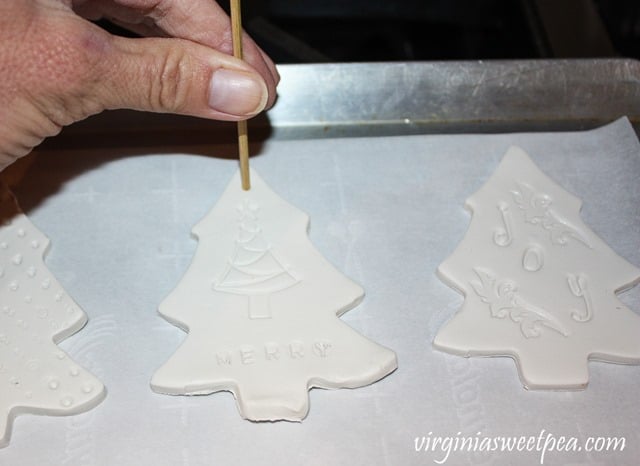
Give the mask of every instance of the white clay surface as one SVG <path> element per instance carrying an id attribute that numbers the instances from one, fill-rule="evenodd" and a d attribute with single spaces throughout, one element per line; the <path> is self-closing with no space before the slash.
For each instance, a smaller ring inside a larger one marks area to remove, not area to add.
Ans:
<path id="1" fill-rule="evenodd" d="M 579 215 L 581 201 L 567 192 L 540 171 L 523 149 L 514 146 L 509 149 L 493 175 L 481 189 L 466 201 L 466 207 L 473 215 L 469 230 L 455 252 L 437 269 L 441 279 L 465 295 L 464 307 L 435 335 L 434 346 L 439 349 L 464 356 L 510 356 L 515 359 L 523 384 L 529 389 L 583 389 L 588 383 L 587 361 L 591 359 L 615 363 L 640 364 L 640 318 L 616 298 L 614 291 L 628 289 L 640 280 L 640 271 L 614 252 L 583 223 Z"/>
<path id="2" fill-rule="evenodd" d="M 19 211 L 13 197 L 4 184 L 0 180 L 0 447 L 6 446 L 9 441 L 13 419 L 18 414 L 29 413 L 53 415 L 67 415 L 80 413 L 93 407 L 104 398 L 104 388 L 100 381 L 77 364 L 60 348 L 55 343 L 80 330 L 86 324 L 86 315 L 66 293 L 44 264 L 43 258 L 49 245 L 48 239 Z"/>
<path id="3" fill-rule="evenodd" d="M 363 289 L 345 277 L 326 261 L 313 246 L 307 236 L 309 217 L 276 195 L 252 169 L 250 191 L 243 191 L 237 172 L 211 212 L 192 230 L 199 243 L 192 264 L 178 286 L 160 306 L 160 312 L 166 319 L 189 332 L 187 339 L 166 364 L 155 373 L 151 383 L 153 389 L 159 393 L 191 395 L 227 390 L 233 392 L 242 416 L 251 420 L 302 420 L 309 410 L 307 392 L 311 387 L 332 388 L 354 388 L 373 383 L 397 368 L 396 356 L 393 352 L 361 336 L 337 317 L 357 305 L 363 298 Z"/>
<path id="4" fill-rule="evenodd" d="M 187 234 L 219 200 L 237 169 L 237 146 L 182 147 L 178 153 L 153 153 L 137 148 L 39 154 L 14 192 L 27 215 L 53 242 L 46 265 L 90 317 L 86 326 L 59 346 L 106 384 L 109 395 L 95 410 L 64 418 L 18 415 L 9 447 L 0 450 L 1 466 L 121 465 L 150 466 L 252 465 L 278 466 L 433 465 L 447 456 L 441 451 L 415 451 L 415 439 L 453 436 L 510 436 L 531 435 L 576 436 L 581 446 L 588 436 L 627 437 L 624 452 L 546 451 L 543 464 L 636 464 L 640 454 L 638 402 L 640 367 L 589 361 L 589 384 L 587 390 L 558 392 L 523 390 L 510 357 L 465 358 L 433 349 L 432 339 L 460 308 L 465 298 L 436 277 L 436 268 L 457 249 L 471 222 L 463 203 L 489 180 L 511 145 L 522 147 L 545 175 L 584 201 L 581 216 L 585 224 L 631 265 L 640 266 L 640 144 L 628 121 L 622 120 L 592 131 L 561 133 L 415 136 L 285 141 L 269 140 L 252 148 L 251 164 L 276 193 L 310 216 L 309 240 L 324 258 L 367 292 L 360 304 L 339 318 L 356 332 L 396 352 L 399 368 L 387 378 L 354 390 L 309 390 L 311 412 L 303 422 L 248 422 L 239 415 L 233 395 L 226 391 L 206 396 L 167 396 L 150 390 L 149 379 L 190 337 L 158 315 L 158 306 L 180 282 L 202 244 Z M 444 465 L 540 465 L 539 451 L 451 452 Z M 639 285 L 617 296 L 636 315 L 640 310 Z M 285 250 L 280 252 L 295 273 L 301 272 Z M 505 318 L 504 325 L 519 332 L 519 325 Z M 545 325 L 543 336 L 558 334 Z M 494 234 L 492 229 L 486 239 L 489 248 Z"/>

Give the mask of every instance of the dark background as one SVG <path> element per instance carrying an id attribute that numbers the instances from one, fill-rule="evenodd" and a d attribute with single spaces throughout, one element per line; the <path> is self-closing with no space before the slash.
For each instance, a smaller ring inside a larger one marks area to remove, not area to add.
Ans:
<path id="1" fill-rule="evenodd" d="M 500 59 L 640 57 L 640 0 L 301 0 L 242 0 L 243 26 L 277 63 L 359 62 Z M 112 32 L 128 36 L 134 35 L 104 20 L 99 24 Z M 220 4 L 229 12 L 229 0 L 219 0 Z"/>
<path id="2" fill-rule="evenodd" d="M 495 59 L 611 57 L 619 56 L 640 58 L 640 0 L 337 0 L 242 0 L 244 27 L 278 63 Z"/>

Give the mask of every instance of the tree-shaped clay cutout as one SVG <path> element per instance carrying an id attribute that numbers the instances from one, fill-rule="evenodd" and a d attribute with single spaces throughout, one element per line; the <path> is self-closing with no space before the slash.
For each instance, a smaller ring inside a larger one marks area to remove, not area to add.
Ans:
<path id="1" fill-rule="evenodd" d="M 567 192 L 541 172 L 521 148 L 511 147 L 488 182 L 465 203 L 472 216 L 472 222 L 463 240 L 454 252 L 438 269 L 439 278 L 466 296 L 463 306 L 435 337 L 434 346 L 440 350 L 464 356 L 511 356 L 516 362 L 523 385 L 531 389 L 583 389 L 588 383 L 588 360 L 627 364 L 640 364 L 640 317 L 621 303 L 614 294 L 640 282 L 640 271 L 620 257 L 586 226 L 579 216 L 581 201 Z"/>
<path id="2" fill-rule="evenodd" d="M 104 397 L 105 391 L 101 382 L 74 362 L 56 343 L 78 331 L 85 325 L 87 319 L 85 314 L 64 291 L 42 261 L 50 242 L 20 211 L 12 195 L 6 186 L 0 181 L 0 447 L 8 445 L 12 421 L 17 414 L 27 413 L 57 415 L 68 415 L 83 412 L 97 405 Z"/>
<path id="3" fill-rule="evenodd" d="M 239 175 L 234 177 L 218 203 L 192 231 L 198 240 L 197 251 L 187 272 L 176 288 L 159 306 L 160 315 L 189 333 L 187 338 L 174 355 L 153 376 L 151 386 L 155 392 L 178 395 L 207 394 L 223 390 L 231 391 L 236 398 L 241 415 L 252 420 L 302 420 L 308 412 L 308 390 L 313 387 L 330 388 L 355 388 L 375 382 L 397 368 L 395 353 L 365 338 L 340 320 L 338 316 L 356 306 L 363 299 L 363 290 L 328 263 L 313 246 L 307 236 L 309 217 L 280 198 L 252 171 L 252 188 L 248 191 L 242 190 Z"/>

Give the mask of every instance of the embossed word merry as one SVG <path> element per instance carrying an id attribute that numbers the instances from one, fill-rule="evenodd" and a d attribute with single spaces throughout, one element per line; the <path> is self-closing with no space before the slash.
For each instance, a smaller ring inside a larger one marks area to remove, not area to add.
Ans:
<path id="1" fill-rule="evenodd" d="M 254 345 L 244 345 L 234 350 L 229 350 L 217 351 L 215 355 L 217 366 L 230 366 L 236 364 L 248 365 L 263 362 L 274 362 L 278 361 L 302 359 L 310 357 L 321 358 L 327 358 L 333 348 L 331 340 L 321 339 L 308 343 L 298 340 L 294 340 L 285 344 L 274 342 L 268 342 L 258 346 Z"/>

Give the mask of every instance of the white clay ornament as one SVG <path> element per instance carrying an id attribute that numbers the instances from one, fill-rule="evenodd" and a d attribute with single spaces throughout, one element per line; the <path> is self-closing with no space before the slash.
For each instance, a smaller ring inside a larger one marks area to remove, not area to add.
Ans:
<path id="1" fill-rule="evenodd" d="M 617 299 L 615 292 L 629 288 L 640 282 L 640 271 L 616 254 L 582 222 L 579 215 L 581 201 L 567 192 L 541 172 L 521 148 L 511 147 L 488 182 L 465 203 L 472 216 L 472 222 L 463 240 L 454 252 L 438 269 L 439 278 L 465 295 L 464 305 L 435 337 L 434 346 L 440 350 L 464 356 L 509 356 L 515 359 L 523 385 L 530 389 L 576 390 L 586 388 L 588 381 L 588 360 L 627 364 L 640 364 L 640 318 Z"/>
<path id="2" fill-rule="evenodd" d="M 0 448 L 9 444 L 12 421 L 16 415 L 26 413 L 54 415 L 68 415 L 80 413 L 97 405 L 105 397 L 105 390 L 101 382 L 74 362 L 56 343 L 80 330 L 87 321 L 85 313 L 72 301 L 46 267 L 43 260 L 50 241 L 19 210 L 12 195 L 0 181 Z"/>
<path id="3" fill-rule="evenodd" d="M 159 311 L 164 318 L 188 332 L 188 336 L 180 348 L 153 376 L 151 386 L 155 392 L 177 395 L 207 394 L 223 390 L 233 392 L 242 417 L 255 421 L 302 420 L 308 413 L 308 390 L 313 387 L 330 388 L 354 388 L 374 383 L 397 368 L 395 353 L 363 337 L 337 317 L 359 304 L 363 297 L 363 289 L 340 273 L 319 254 L 307 237 L 309 217 L 280 198 L 252 170 L 250 191 L 242 191 L 239 174 L 234 177 L 218 203 L 192 231 L 198 240 L 197 251 L 187 272 L 176 288 L 160 305 Z"/>

